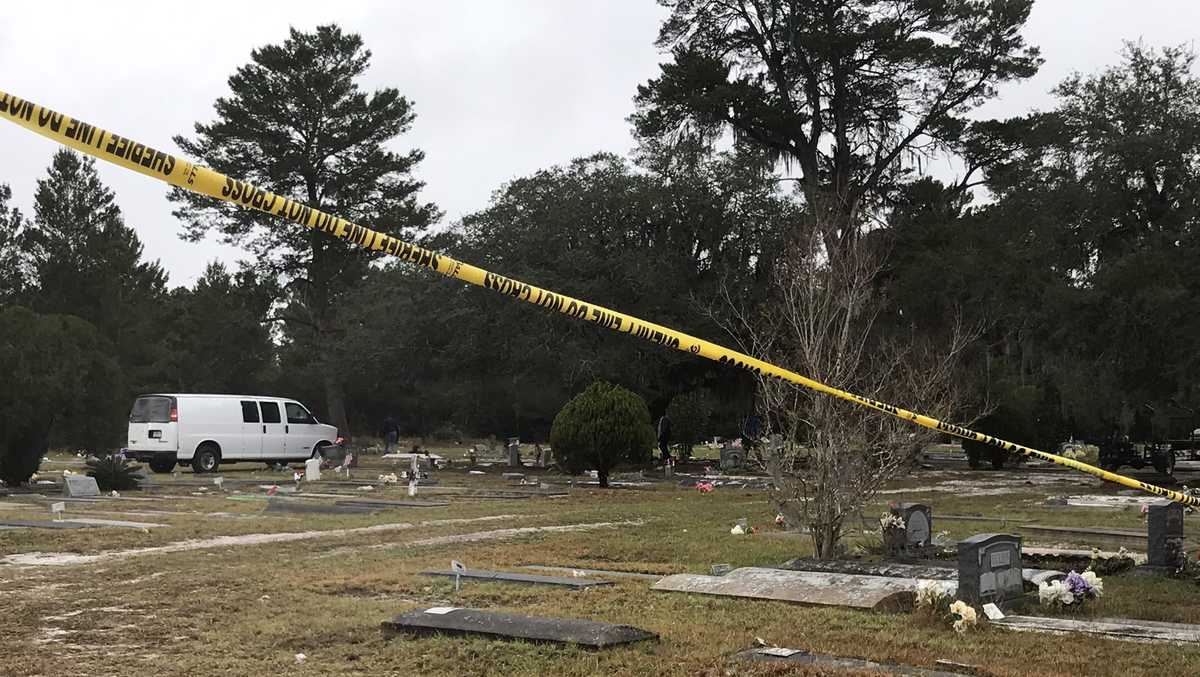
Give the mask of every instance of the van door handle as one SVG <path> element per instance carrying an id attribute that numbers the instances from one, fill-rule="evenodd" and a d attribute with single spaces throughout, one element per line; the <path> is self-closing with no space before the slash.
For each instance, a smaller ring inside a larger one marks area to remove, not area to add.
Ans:
<path id="1" fill-rule="evenodd" d="M 265 423 L 262 427 L 262 430 L 263 434 L 266 434 L 267 430 L 266 431 L 266 427 Z"/>
<path id="2" fill-rule="evenodd" d="M 290 427 L 289 425 L 285 425 L 285 434 L 289 433 L 290 431 Z"/>

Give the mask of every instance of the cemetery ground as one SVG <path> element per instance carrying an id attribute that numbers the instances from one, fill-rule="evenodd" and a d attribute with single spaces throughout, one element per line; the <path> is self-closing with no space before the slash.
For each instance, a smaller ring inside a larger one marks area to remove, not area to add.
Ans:
<path id="1" fill-rule="evenodd" d="M 220 490 L 204 475 L 155 475 L 155 487 L 87 502 L 68 502 L 65 517 L 139 522 L 144 528 L 0 529 L 1 673 L 17 675 L 270 675 L 753 674 L 828 674 L 778 664 L 730 663 L 731 656 L 757 643 L 931 669 L 939 659 L 971 665 L 993 675 L 1119 675 L 1195 673 L 1200 667 L 1200 647 L 1009 631 L 986 624 L 961 636 L 931 617 L 654 591 L 646 579 L 598 576 L 614 585 L 584 590 L 465 580 L 457 593 L 452 580 L 421 575 L 457 559 L 472 568 L 518 572 L 527 564 L 653 573 L 708 573 L 712 564 L 771 567 L 812 551 L 807 536 L 778 530 L 762 489 L 722 485 L 706 494 L 647 470 L 645 480 L 619 474 L 607 490 L 543 470 L 522 470 L 551 487 L 513 485 L 500 462 L 471 475 L 461 462 L 434 474 L 438 484 L 420 487 L 416 501 L 445 501 L 432 507 L 397 507 L 359 514 L 268 512 L 265 485 L 294 486 L 289 475 L 244 463 L 222 468 Z M 933 506 L 934 529 L 954 540 L 983 532 L 1016 532 L 1023 524 L 1144 530 L 1144 519 L 1136 503 L 1113 508 L 1048 505 L 1047 498 L 1070 495 L 1123 497 L 1118 488 L 1066 470 L 1035 466 L 1003 471 L 972 471 L 952 460 L 894 483 L 852 526 L 851 549 L 878 543 L 878 516 L 890 501 L 919 501 Z M 599 650 L 478 638 L 385 636 L 379 624 L 402 612 L 439 605 L 622 623 L 657 633 L 660 639 Z M 1104 576 L 1104 596 L 1071 618 L 1118 617 L 1200 624 L 1200 588 L 1192 581 L 1125 574 Z M 330 476 L 301 488 L 322 505 L 334 505 L 338 496 L 407 501 L 407 485 L 381 485 L 378 476 L 404 468 L 368 455 L 349 481 Z M 0 498 L 0 520 L 49 521 L 48 505 L 60 497 L 21 494 Z M 42 478 L 81 468 L 71 457 L 56 456 L 41 471 Z M 1086 548 L 1093 542 L 1024 534 L 1025 542 Z M 759 532 L 735 537 L 729 530 L 742 517 Z M 946 516 L 981 516 L 995 521 L 951 520 Z M 1035 602 L 1024 613 L 1041 614 Z"/>

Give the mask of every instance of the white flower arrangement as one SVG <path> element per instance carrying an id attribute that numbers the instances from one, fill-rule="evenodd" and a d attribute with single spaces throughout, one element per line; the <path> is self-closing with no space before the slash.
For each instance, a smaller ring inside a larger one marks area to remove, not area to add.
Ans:
<path id="1" fill-rule="evenodd" d="M 901 516 L 890 513 L 883 513 L 879 519 L 881 530 L 886 531 L 892 529 L 897 529 L 901 530 L 906 528 L 906 524 Z"/>
<path id="2" fill-rule="evenodd" d="M 1071 571 L 1065 579 L 1049 582 L 1044 582 L 1039 585 L 1039 601 L 1043 606 L 1064 607 L 1075 605 L 1082 605 L 1086 600 L 1098 598 L 1103 595 L 1103 580 L 1090 569 L 1081 574 Z"/>
<path id="3" fill-rule="evenodd" d="M 379 475 L 379 481 L 383 484 L 396 484 L 399 480 L 398 476 L 394 473 L 385 474 Z"/>
<path id="4" fill-rule="evenodd" d="M 954 630 L 960 634 L 965 634 L 967 630 L 977 625 L 978 619 L 976 610 L 971 606 L 960 600 L 953 603 L 950 607 L 950 612 L 958 616 L 958 620 L 953 623 Z"/>

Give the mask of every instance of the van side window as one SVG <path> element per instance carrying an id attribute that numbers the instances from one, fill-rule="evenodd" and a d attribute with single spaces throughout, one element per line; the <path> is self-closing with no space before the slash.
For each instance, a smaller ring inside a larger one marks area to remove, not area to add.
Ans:
<path id="1" fill-rule="evenodd" d="M 291 402 L 285 402 L 285 410 L 289 424 L 310 424 L 316 422 L 309 412 L 302 406 L 297 403 Z"/>
<path id="2" fill-rule="evenodd" d="M 281 423 L 281 418 L 279 408 L 277 403 L 273 402 L 259 402 L 262 412 L 262 423 Z"/>
<path id="3" fill-rule="evenodd" d="M 244 423 L 259 423 L 259 412 L 255 402 L 251 401 L 240 401 Z"/>

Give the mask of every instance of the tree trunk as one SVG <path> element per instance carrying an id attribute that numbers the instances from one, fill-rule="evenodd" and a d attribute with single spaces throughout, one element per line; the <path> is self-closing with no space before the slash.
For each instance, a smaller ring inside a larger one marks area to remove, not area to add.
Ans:
<path id="1" fill-rule="evenodd" d="M 816 559 L 833 559 L 836 555 L 837 547 L 840 541 L 840 525 L 827 524 L 823 525 L 810 525 L 814 545 L 815 555 Z"/>
<path id="2" fill-rule="evenodd" d="M 602 488 L 609 488 L 609 471 L 604 469 L 597 470 L 599 485 Z"/>
<path id="3" fill-rule="evenodd" d="M 326 368 L 324 376 L 324 384 L 327 408 L 331 423 L 338 428 L 339 435 L 347 440 L 351 440 L 351 435 L 346 414 L 345 395 L 342 381 L 333 370 Z"/>

